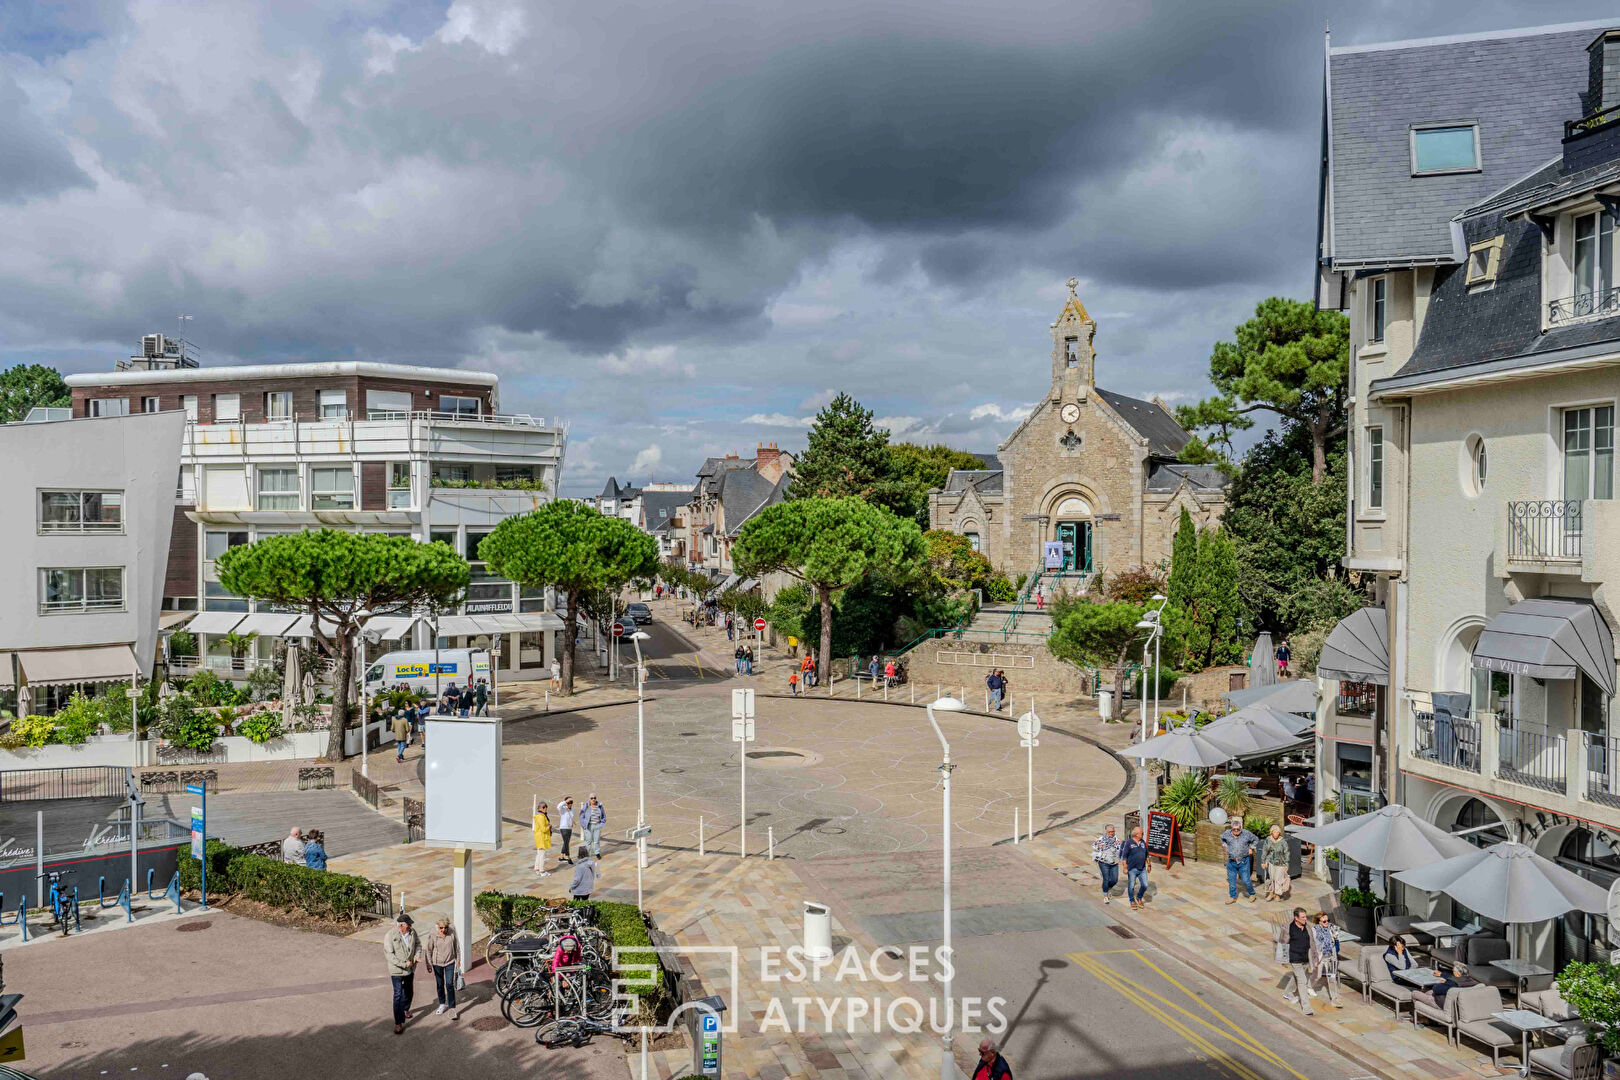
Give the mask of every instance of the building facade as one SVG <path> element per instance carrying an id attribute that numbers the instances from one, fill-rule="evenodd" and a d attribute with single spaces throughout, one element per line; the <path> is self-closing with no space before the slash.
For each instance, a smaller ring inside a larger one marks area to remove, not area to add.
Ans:
<path id="1" fill-rule="evenodd" d="M 1322 790 L 1336 791 L 1360 760 L 1373 760 L 1369 783 L 1377 793 L 1481 844 L 1512 838 L 1607 887 L 1620 871 L 1620 761 L 1613 738 L 1616 611 L 1605 587 L 1620 571 L 1612 566 L 1614 406 L 1620 390 L 1620 314 L 1612 279 L 1615 205 L 1620 201 L 1619 34 L 1598 23 L 1330 50 L 1327 58 L 1320 302 L 1350 315 L 1352 400 L 1347 568 L 1364 577 L 1386 645 L 1383 672 L 1324 686 Z M 1603 920 L 1578 914 L 1535 928 L 1520 953 L 1551 966 L 1607 954 Z M 1460 925 L 1474 916 L 1446 899 L 1406 898 Z"/>
<path id="2" fill-rule="evenodd" d="M 930 527 L 963 534 L 1005 574 L 1032 573 L 1039 569 L 1083 576 L 1166 562 L 1183 507 L 1200 528 L 1218 523 L 1224 510 L 1227 479 L 1213 467 L 1181 463 L 1177 456 L 1190 439 L 1162 403 L 1142 401 L 1095 386 L 1095 324 L 1075 293 L 1078 281 L 1069 279 L 1070 294 L 1052 327 L 1051 389 L 979 470 L 952 470 L 943 489 L 929 493 Z M 1061 559 L 1047 560 L 1050 543 L 1060 544 Z"/>
<path id="3" fill-rule="evenodd" d="M 510 672 L 548 667 L 559 623 L 545 590 L 527 590 L 493 575 L 477 557 L 478 543 L 504 519 L 530 511 L 553 498 L 564 459 L 564 431 L 540 417 L 500 413 L 495 374 L 361 362 L 287 364 L 215 369 L 150 364 L 135 356 L 124 371 L 69 376 L 75 418 L 166 412 L 182 418 L 183 432 L 174 484 L 172 527 L 162 598 L 166 611 L 198 611 L 186 627 L 199 635 L 201 662 L 225 674 L 241 674 L 255 662 L 268 662 L 277 640 L 310 632 L 284 613 L 261 610 L 223 587 L 213 567 L 224 551 L 276 533 L 330 527 L 446 542 L 473 564 L 472 582 L 462 609 L 439 617 L 441 645 L 486 647 L 502 634 L 502 667 Z M 393 619 L 382 647 L 432 647 L 430 624 Z M 222 640 L 227 633 L 258 633 L 255 656 L 233 659 Z"/>
<path id="4" fill-rule="evenodd" d="M 185 425 L 180 413 L 126 416 L 107 421 L 71 420 L 0 425 L 0 453 L 10 465 L 0 472 L 0 498 L 13 510 L 3 535 L 5 552 L 0 561 L 0 696 L 19 715 L 54 712 L 74 690 L 150 676 L 155 664 L 165 567 L 168 559 L 175 494 L 173 476 Z"/>
<path id="5" fill-rule="evenodd" d="M 732 548 L 745 521 L 765 507 L 785 500 L 794 458 L 774 444 L 760 444 L 751 459 L 732 454 L 721 458 L 708 458 L 700 468 L 689 501 L 681 512 L 686 523 L 685 551 L 690 568 L 705 572 L 719 584 L 737 584 L 731 557 Z"/>

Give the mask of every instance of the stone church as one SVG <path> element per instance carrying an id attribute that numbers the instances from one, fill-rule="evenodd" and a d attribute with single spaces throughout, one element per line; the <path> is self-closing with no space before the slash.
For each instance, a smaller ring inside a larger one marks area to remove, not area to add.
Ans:
<path id="1" fill-rule="evenodd" d="M 1096 386 L 1093 341 L 1097 327 L 1076 295 L 1077 279 L 1070 278 L 1068 298 L 1052 327 L 1052 387 L 980 470 L 952 470 L 943 489 L 929 493 L 930 526 L 963 534 L 1002 571 L 1012 576 L 1059 564 L 1048 571 L 1073 574 L 1114 573 L 1140 565 L 1167 564 L 1183 506 L 1199 528 L 1220 522 L 1228 479 L 1212 466 L 1184 464 L 1177 457 L 1190 438 L 1162 402 L 1137 400 Z"/>

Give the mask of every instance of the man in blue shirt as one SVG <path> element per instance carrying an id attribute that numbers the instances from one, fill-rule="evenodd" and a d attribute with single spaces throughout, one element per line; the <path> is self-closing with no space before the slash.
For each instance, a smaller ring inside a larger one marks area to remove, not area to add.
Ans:
<path id="1" fill-rule="evenodd" d="M 1229 887 L 1229 904 L 1235 904 L 1238 894 L 1238 884 L 1240 879 L 1252 904 L 1255 900 L 1255 891 L 1252 884 L 1251 865 L 1251 856 L 1258 843 L 1258 838 L 1244 826 L 1241 816 L 1234 815 L 1230 823 L 1230 829 L 1222 833 L 1220 838 L 1227 857 L 1227 876 Z"/>
<path id="2" fill-rule="evenodd" d="M 1149 853 L 1143 838 L 1142 827 L 1134 827 L 1131 832 L 1129 839 L 1118 846 L 1119 861 L 1127 870 L 1127 894 L 1131 908 L 1135 910 L 1145 909 L 1145 897 L 1147 889 L 1147 877 L 1149 866 Z"/>

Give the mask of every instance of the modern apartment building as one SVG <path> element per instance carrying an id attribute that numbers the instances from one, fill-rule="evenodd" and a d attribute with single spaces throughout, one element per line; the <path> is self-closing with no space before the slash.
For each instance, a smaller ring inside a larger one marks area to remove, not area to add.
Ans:
<path id="1" fill-rule="evenodd" d="M 71 420 L 0 425 L 0 500 L 13 511 L 0 543 L 0 699 L 18 715 L 54 712 L 74 690 L 148 677 L 154 668 L 164 576 L 169 551 L 174 493 L 173 476 L 185 425 L 179 413 L 127 416 L 105 421 Z"/>
<path id="2" fill-rule="evenodd" d="M 202 663 L 235 675 L 271 656 L 276 639 L 310 634 L 295 614 L 255 609 L 248 599 L 230 594 L 218 580 L 214 563 L 225 551 L 274 533 L 327 527 L 393 534 L 448 543 L 473 563 L 473 580 L 461 611 L 441 614 L 437 634 L 445 647 L 488 644 L 501 633 L 503 670 L 548 667 L 559 622 L 545 590 L 526 590 L 496 577 L 477 559 L 477 544 L 503 519 L 530 511 L 553 497 L 564 460 L 565 438 L 561 426 L 533 416 L 500 412 L 496 374 L 365 362 L 318 362 L 209 369 L 170 361 L 149 336 L 140 355 L 110 373 L 69 376 L 75 418 L 166 412 L 184 419 L 173 489 L 172 531 L 161 595 L 165 611 L 197 611 L 186 627 L 201 638 Z M 432 647 L 429 625 L 402 618 L 387 622 L 383 647 Z M 228 632 L 258 634 L 255 656 L 233 659 L 222 640 Z"/>
<path id="3" fill-rule="evenodd" d="M 1348 311 L 1351 339 L 1350 483 L 1346 567 L 1367 579 L 1376 603 L 1335 630 L 1321 673 L 1343 675 L 1322 709 L 1324 790 L 1350 790 L 1358 770 L 1379 793 L 1482 845 L 1512 837 L 1606 887 L 1620 874 L 1620 754 L 1613 733 L 1617 613 L 1606 586 L 1620 582 L 1620 511 L 1613 500 L 1615 404 L 1620 395 L 1620 295 L 1613 275 L 1620 172 L 1620 29 L 1584 24 L 1329 50 L 1326 63 L 1319 303 Z M 1605 954 L 1603 920 L 1578 914 L 1536 930 L 1527 955 L 1551 966 Z M 1435 912 L 1462 926 L 1474 914 L 1442 898 Z"/>

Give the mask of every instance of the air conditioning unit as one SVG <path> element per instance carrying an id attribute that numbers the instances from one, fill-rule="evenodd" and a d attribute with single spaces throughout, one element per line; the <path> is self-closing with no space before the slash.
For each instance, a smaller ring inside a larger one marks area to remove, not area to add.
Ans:
<path id="1" fill-rule="evenodd" d="M 156 358 L 161 357 L 165 354 L 166 344 L 163 333 L 145 334 L 142 339 L 142 355 L 147 358 Z"/>

